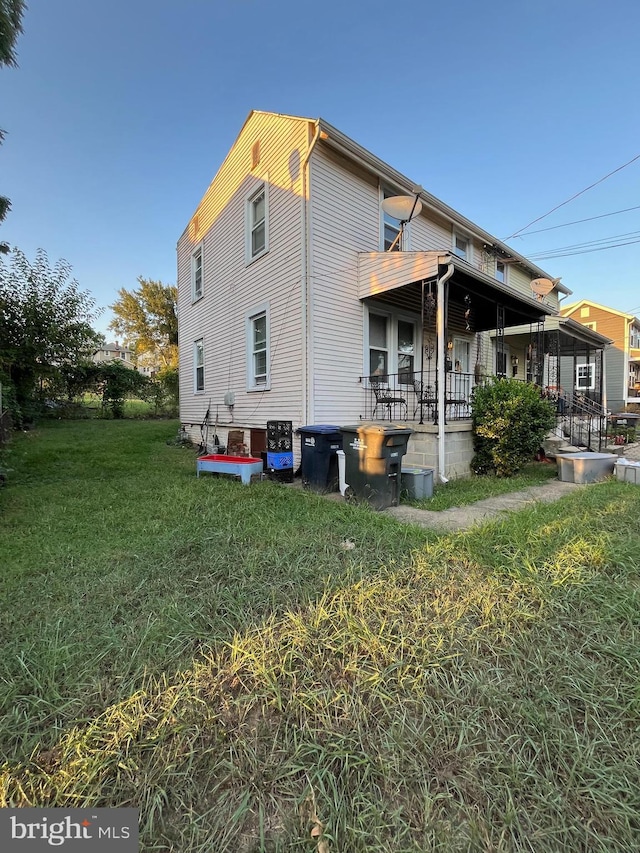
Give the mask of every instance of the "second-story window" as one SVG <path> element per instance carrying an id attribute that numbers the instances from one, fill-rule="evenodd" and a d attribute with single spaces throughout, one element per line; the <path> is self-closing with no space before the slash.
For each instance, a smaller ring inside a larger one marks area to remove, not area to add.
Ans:
<path id="1" fill-rule="evenodd" d="M 463 259 L 469 261 L 471 260 L 470 253 L 470 241 L 465 235 L 455 232 L 453 233 L 453 253 Z"/>
<path id="2" fill-rule="evenodd" d="M 389 251 L 393 245 L 393 251 L 401 251 L 400 221 L 392 217 L 381 209 L 383 238 L 383 251 Z M 382 196 L 382 200 L 397 195 L 392 191 L 387 189 L 383 189 Z"/>
<path id="3" fill-rule="evenodd" d="M 202 248 L 201 246 L 193 252 L 191 260 L 191 272 L 192 294 L 192 301 L 195 302 L 203 296 L 203 261 Z"/>
<path id="4" fill-rule="evenodd" d="M 506 280 L 506 264 L 499 260 L 496 263 L 496 267 L 495 278 L 499 281 L 504 283 Z"/>
<path id="5" fill-rule="evenodd" d="M 255 192 L 250 197 L 248 201 L 248 257 L 249 261 L 253 260 L 266 252 L 268 248 L 267 196 L 266 191 L 266 187 L 263 185 Z"/>

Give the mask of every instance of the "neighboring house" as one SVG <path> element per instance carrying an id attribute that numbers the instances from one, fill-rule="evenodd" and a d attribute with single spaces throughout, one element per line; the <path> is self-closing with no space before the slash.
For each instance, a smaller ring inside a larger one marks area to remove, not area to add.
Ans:
<path id="1" fill-rule="evenodd" d="M 135 369 L 133 350 L 115 340 L 116 342 L 106 343 L 100 348 L 95 351 L 92 357 L 93 363 L 101 364 L 116 361 L 122 362 L 125 366 Z"/>
<path id="2" fill-rule="evenodd" d="M 325 121 L 254 111 L 249 117 L 178 242 L 178 303 L 180 363 L 180 416 L 184 428 L 196 442 L 204 435 L 218 435 L 222 443 L 229 428 L 245 429 L 250 451 L 262 450 L 267 420 L 291 420 L 294 426 L 321 424 L 347 425 L 370 419 L 407 419 L 413 429 L 407 461 L 436 467 L 441 478 L 468 475 L 473 452 L 469 404 L 473 387 L 488 373 L 541 382 L 561 356 L 544 349 L 544 323 L 558 315 L 558 294 L 571 293 L 556 281 L 546 296 L 536 297 L 531 280 L 550 277 L 543 270 L 412 182 Z M 383 210 L 384 199 L 406 195 L 422 209 L 406 224 Z M 602 346 L 603 337 L 593 334 L 593 347 Z M 581 346 L 590 334 L 580 327 Z M 562 340 L 576 332 L 569 323 Z"/>
<path id="3" fill-rule="evenodd" d="M 143 352 L 138 355 L 137 360 L 137 368 L 139 372 L 148 378 L 154 378 L 158 373 L 161 368 L 161 364 L 157 354 L 150 352 Z"/>
<path id="4" fill-rule="evenodd" d="M 593 331 L 608 337 L 613 342 L 606 352 L 605 365 L 606 406 L 613 412 L 622 411 L 630 403 L 639 402 L 640 392 L 640 320 L 633 315 L 587 300 L 583 300 L 562 307 L 562 315 Z M 577 374 L 576 381 L 591 385 L 594 381 L 593 369 L 578 364 L 576 368 Z"/>

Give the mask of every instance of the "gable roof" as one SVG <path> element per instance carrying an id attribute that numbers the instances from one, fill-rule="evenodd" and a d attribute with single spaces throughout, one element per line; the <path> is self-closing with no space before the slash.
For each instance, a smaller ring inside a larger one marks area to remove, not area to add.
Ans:
<path id="1" fill-rule="evenodd" d="M 214 182 L 251 119 L 256 115 L 277 118 L 314 125 L 319 135 L 319 142 L 340 152 L 344 156 L 390 183 L 403 188 L 410 193 L 417 184 L 366 149 L 321 117 L 312 118 L 252 109 L 247 116 L 234 142 L 209 185 Z M 474 223 L 430 193 L 421 188 L 419 197 L 424 207 L 432 210 L 454 223 L 484 244 L 486 248 L 493 249 L 504 262 L 516 262 L 537 277 L 553 279 L 554 277 L 500 240 Z M 559 292 L 569 295 L 573 292 L 558 282 L 555 287 Z"/>
<path id="2" fill-rule="evenodd" d="M 616 316 L 622 317 L 632 324 L 640 327 L 640 320 L 633 315 L 595 302 L 587 299 L 583 299 L 560 308 L 560 312 L 562 316 L 566 316 L 581 307 L 586 306 L 610 313 Z"/>

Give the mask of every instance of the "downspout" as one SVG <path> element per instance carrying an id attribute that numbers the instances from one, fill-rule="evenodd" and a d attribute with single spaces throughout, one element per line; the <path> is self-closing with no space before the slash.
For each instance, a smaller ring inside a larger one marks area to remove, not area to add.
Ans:
<path id="1" fill-rule="evenodd" d="M 454 270 L 454 264 L 449 262 L 447 271 L 437 281 L 437 296 L 436 335 L 438 351 L 437 364 L 437 383 L 438 391 L 437 400 L 438 422 L 438 475 L 441 483 L 447 483 L 448 479 L 445 475 L 445 407 L 446 391 L 445 332 L 445 283 L 452 277 Z"/>
<path id="2" fill-rule="evenodd" d="M 310 244 L 311 240 L 308 204 L 308 197 L 310 182 L 310 170 L 309 161 L 312 153 L 321 135 L 326 138 L 321 132 L 319 122 L 316 120 L 314 136 L 301 163 L 302 184 L 301 215 L 301 321 L 302 337 L 301 344 L 302 366 L 302 410 L 303 424 L 310 424 L 312 417 L 310 402 L 310 390 L 311 378 L 309 350 L 310 350 L 309 336 L 311 325 L 310 309 L 311 301 L 311 283 L 309 269 Z"/>

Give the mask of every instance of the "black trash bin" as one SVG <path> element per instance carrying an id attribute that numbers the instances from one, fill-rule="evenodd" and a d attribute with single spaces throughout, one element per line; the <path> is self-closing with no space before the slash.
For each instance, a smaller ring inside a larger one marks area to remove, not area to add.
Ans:
<path id="1" fill-rule="evenodd" d="M 406 454 L 408 439 L 414 430 L 390 424 L 385 426 L 378 423 L 361 423 L 354 425 L 341 427 L 345 457 L 345 478 L 348 489 L 347 495 L 366 501 L 378 510 L 398 505 L 401 486 L 401 469 L 402 457 Z"/>
<path id="2" fill-rule="evenodd" d="M 338 490 L 338 462 L 337 451 L 342 449 L 342 434 L 339 426 L 324 424 L 298 427 L 297 433 L 301 435 L 301 471 L 303 488 L 322 493 Z"/>

